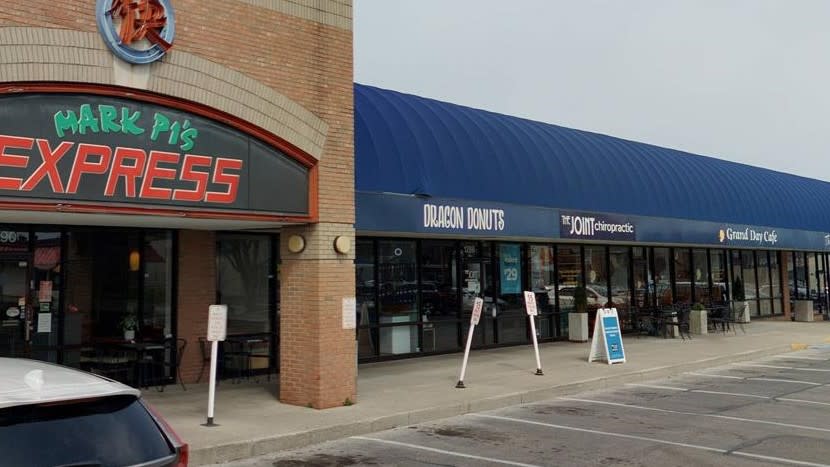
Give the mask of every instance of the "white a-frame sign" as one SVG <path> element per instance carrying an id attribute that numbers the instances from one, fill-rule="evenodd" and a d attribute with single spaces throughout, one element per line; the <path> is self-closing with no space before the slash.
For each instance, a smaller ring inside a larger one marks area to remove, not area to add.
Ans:
<path id="1" fill-rule="evenodd" d="M 608 309 L 599 309 L 597 312 L 589 358 L 589 362 L 606 360 L 608 364 L 619 363 L 623 363 L 626 361 L 617 311 L 615 307 Z"/>

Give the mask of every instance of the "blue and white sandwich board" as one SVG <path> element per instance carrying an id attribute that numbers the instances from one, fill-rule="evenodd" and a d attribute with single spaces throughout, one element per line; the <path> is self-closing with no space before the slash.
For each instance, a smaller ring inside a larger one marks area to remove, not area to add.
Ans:
<path id="1" fill-rule="evenodd" d="M 595 322 L 594 330 L 589 358 L 589 362 L 606 360 L 608 364 L 619 363 L 624 363 L 626 360 L 617 311 L 615 308 L 597 310 L 597 316 Z"/>

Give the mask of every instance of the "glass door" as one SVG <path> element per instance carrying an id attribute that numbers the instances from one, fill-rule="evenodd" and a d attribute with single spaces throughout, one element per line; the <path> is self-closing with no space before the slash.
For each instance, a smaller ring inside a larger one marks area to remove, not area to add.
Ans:
<path id="1" fill-rule="evenodd" d="M 33 328 L 33 313 L 29 305 L 27 294 L 28 272 L 28 261 L 23 258 L 0 258 L 0 314 L 0 356 L 9 357 L 29 357 L 32 333 L 37 330 Z"/>

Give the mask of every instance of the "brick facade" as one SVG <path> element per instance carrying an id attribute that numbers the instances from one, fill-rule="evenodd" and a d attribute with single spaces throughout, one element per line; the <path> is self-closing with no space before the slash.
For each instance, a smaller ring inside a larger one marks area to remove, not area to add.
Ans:
<path id="1" fill-rule="evenodd" d="M 288 232 L 303 234 L 310 247 L 296 256 L 284 251 L 281 273 L 281 399 L 286 402 L 323 408 L 356 400 L 354 330 L 342 329 L 342 298 L 354 296 L 354 257 L 333 252 L 333 236 L 342 235 L 354 239 L 353 96 L 351 0 L 171 0 L 176 11 L 176 36 L 173 50 L 160 62 L 142 67 L 128 65 L 113 57 L 98 34 L 94 12 L 96 0 L 68 0 L 59 4 L 49 0 L 10 0 L 0 8 L 0 82 L 75 82 L 140 89 L 204 104 L 240 118 L 284 140 L 317 160 L 318 224 L 286 227 L 281 238 Z M 182 378 L 189 382 L 197 379 L 202 360 L 197 338 L 204 333 L 207 306 L 215 300 L 215 232 L 186 230 L 179 232 L 178 283 L 178 335 L 189 340 L 182 364 Z"/>

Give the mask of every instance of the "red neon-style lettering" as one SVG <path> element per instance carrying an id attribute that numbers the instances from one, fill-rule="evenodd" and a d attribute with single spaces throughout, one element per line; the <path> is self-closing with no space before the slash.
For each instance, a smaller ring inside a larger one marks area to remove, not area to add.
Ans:
<path id="1" fill-rule="evenodd" d="M 133 198 L 136 196 L 136 179 L 142 176 L 144 170 L 147 157 L 145 151 L 135 148 L 117 147 L 114 153 L 112 165 L 105 188 L 105 196 L 109 197 L 114 196 L 117 186 L 119 178 L 124 177 L 125 196 Z M 133 160 L 133 165 L 124 164 L 128 160 Z"/>
<path id="2" fill-rule="evenodd" d="M 231 204 L 236 200 L 240 175 L 224 173 L 226 169 L 235 170 L 241 170 L 243 165 L 242 161 L 237 159 L 217 158 L 213 174 L 213 183 L 219 184 L 223 184 L 227 186 L 227 192 L 207 192 L 205 196 L 205 200 L 212 203 Z"/>
<path id="3" fill-rule="evenodd" d="M 28 165 L 29 157 L 24 155 L 8 154 L 4 151 L 8 148 L 23 149 L 30 150 L 35 142 L 32 138 L 19 137 L 0 135 L 0 166 L 19 168 L 24 168 Z M 22 178 L 8 177 L 0 177 L 0 189 L 13 190 L 19 190 L 22 182 Z"/>
<path id="4" fill-rule="evenodd" d="M 182 169 L 179 180 L 196 183 L 194 190 L 178 189 L 174 190 L 172 199 L 176 201 L 191 201 L 198 202 L 204 199 L 208 181 L 210 168 L 213 157 L 189 154 L 184 156 Z M 203 167 L 208 168 L 206 172 L 192 170 L 195 167 Z"/>
<path id="5" fill-rule="evenodd" d="M 176 179 L 176 170 L 168 168 L 159 167 L 158 163 L 166 163 L 177 164 L 180 156 L 178 153 L 173 153 L 158 151 L 151 151 L 147 163 L 139 196 L 140 198 L 159 199 L 168 200 L 171 198 L 172 190 L 168 188 L 162 188 L 154 187 L 153 183 L 155 179 Z"/>
<path id="6" fill-rule="evenodd" d="M 76 155 L 70 175 L 66 190 L 66 193 L 72 194 L 76 193 L 80 183 L 82 174 L 102 174 L 106 173 L 111 159 L 112 151 L 110 147 L 99 145 L 81 143 L 78 146 Z M 92 157 L 98 157 L 97 161 L 90 158 Z"/>
<path id="7" fill-rule="evenodd" d="M 30 191 L 38 185 L 44 178 L 48 178 L 53 193 L 64 193 L 64 188 L 57 166 L 58 161 L 71 149 L 74 143 L 65 141 L 60 144 L 54 151 L 50 148 L 48 140 L 43 139 L 37 139 L 37 145 L 42 159 L 42 163 L 22 185 L 20 190 Z"/>

